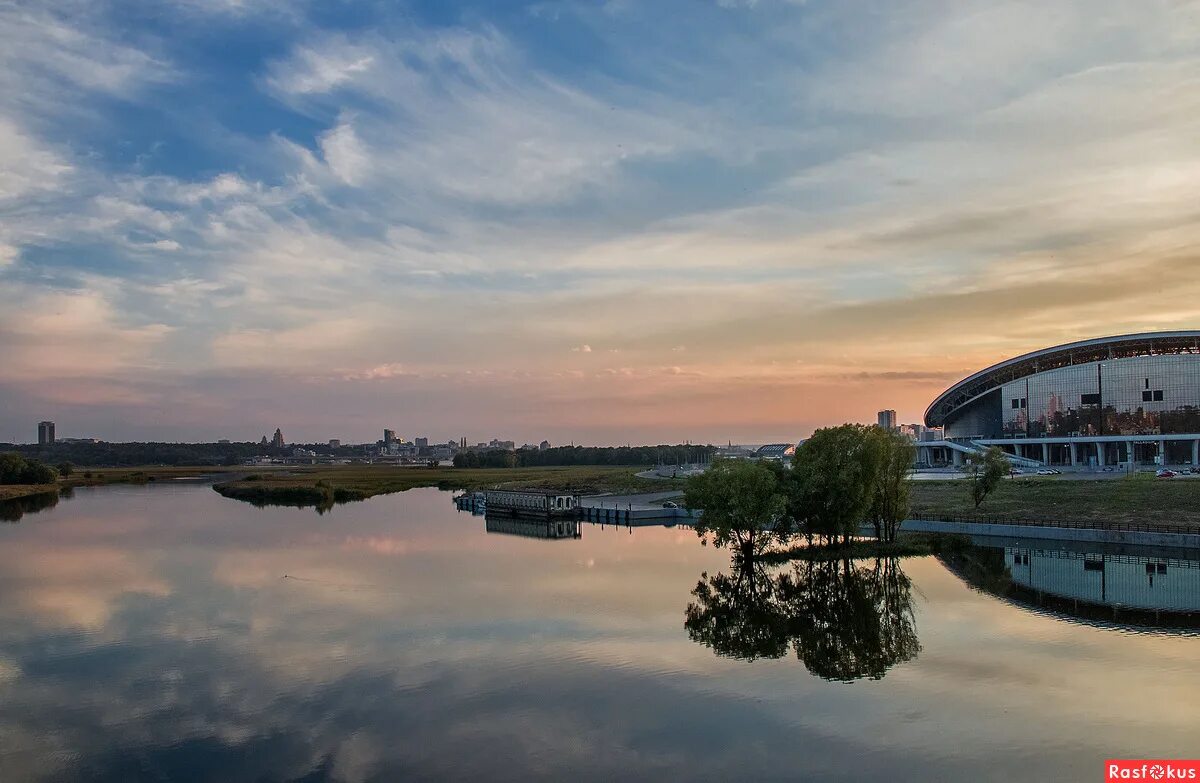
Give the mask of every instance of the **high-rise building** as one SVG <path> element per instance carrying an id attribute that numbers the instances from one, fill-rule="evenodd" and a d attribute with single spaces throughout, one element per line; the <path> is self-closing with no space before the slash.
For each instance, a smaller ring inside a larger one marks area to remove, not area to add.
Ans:
<path id="1" fill-rule="evenodd" d="M 423 449 L 428 447 L 429 442 L 427 437 L 419 437 L 414 439 L 415 446 L 419 449 Z"/>
<path id="2" fill-rule="evenodd" d="M 271 443 L 273 447 L 278 448 L 284 448 L 285 442 L 280 429 L 277 428 L 272 439 Z"/>
<path id="3" fill-rule="evenodd" d="M 385 446 L 393 443 L 396 439 L 395 431 L 391 429 L 384 429 L 383 434 L 383 442 Z"/>
<path id="4" fill-rule="evenodd" d="M 341 444 L 340 439 L 330 439 L 328 444 L 331 449 L 335 449 L 340 448 Z"/>
<path id="5" fill-rule="evenodd" d="M 878 412 L 878 427 L 888 430 L 893 430 L 896 428 L 897 414 L 895 410 L 882 410 Z"/>
<path id="6" fill-rule="evenodd" d="M 55 440 L 55 423 L 52 421 L 43 421 L 38 423 L 38 444 L 41 446 L 46 446 L 54 444 Z"/>

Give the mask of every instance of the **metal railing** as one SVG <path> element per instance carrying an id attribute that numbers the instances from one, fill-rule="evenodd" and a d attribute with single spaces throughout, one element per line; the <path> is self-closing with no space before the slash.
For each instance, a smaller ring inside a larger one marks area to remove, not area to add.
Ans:
<path id="1" fill-rule="evenodd" d="M 1051 519 L 1009 519 L 990 515 L 970 516 L 956 516 L 936 514 L 909 513 L 908 519 L 917 521 L 946 522 L 968 524 L 997 524 L 1018 526 L 1130 532 L 1165 533 L 1200 535 L 1200 525 L 1181 525 L 1123 522 L 1085 522 Z"/>

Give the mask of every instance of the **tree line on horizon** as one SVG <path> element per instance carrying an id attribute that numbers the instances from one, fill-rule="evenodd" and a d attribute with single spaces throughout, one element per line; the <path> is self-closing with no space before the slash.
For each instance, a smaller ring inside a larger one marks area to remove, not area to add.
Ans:
<path id="1" fill-rule="evenodd" d="M 608 447 L 590 446 L 562 446 L 543 449 L 518 449 L 514 451 L 495 449 L 462 451 L 454 456 L 454 466 L 462 468 L 495 468 L 573 466 L 646 466 L 658 464 L 677 465 L 711 460 L 716 451 L 716 446 L 674 445 Z"/>

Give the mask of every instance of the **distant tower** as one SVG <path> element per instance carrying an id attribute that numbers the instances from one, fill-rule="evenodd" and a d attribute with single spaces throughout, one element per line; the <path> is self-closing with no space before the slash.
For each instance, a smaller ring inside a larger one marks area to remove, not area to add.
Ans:
<path id="1" fill-rule="evenodd" d="M 272 440 L 271 445 L 276 448 L 283 448 L 285 444 L 281 431 L 278 427 L 275 432 Z"/>
<path id="2" fill-rule="evenodd" d="M 395 431 L 391 429 L 383 429 L 383 441 L 385 445 L 389 445 L 396 441 Z"/>
<path id="3" fill-rule="evenodd" d="M 888 430 L 896 429 L 897 415 L 895 410 L 883 410 L 878 412 L 878 426 L 883 429 Z"/>
<path id="4" fill-rule="evenodd" d="M 265 448 L 270 444 L 266 435 L 263 435 L 260 442 L 260 446 Z"/>
<path id="5" fill-rule="evenodd" d="M 43 421 L 38 423 L 38 442 L 39 446 L 46 446 L 53 445 L 56 439 L 55 434 L 55 423 L 52 421 Z"/>

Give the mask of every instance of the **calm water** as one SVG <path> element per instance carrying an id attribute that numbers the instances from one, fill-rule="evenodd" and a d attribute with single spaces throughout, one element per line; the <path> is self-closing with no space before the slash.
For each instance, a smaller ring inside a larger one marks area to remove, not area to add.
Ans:
<path id="1" fill-rule="evenodd" d="M 454 509 L 446 492 L 419 490 L 339 507 L 324 516 L 298 509 L 253 509 L 197 485 L 90 489 L 0 526 L 0 780 L 356 781 L 418 779 L 891 779 L 1098 780 L 1105 757 L 1194 757 L 1200 748 L 1200 641 L 1180 617 L 1152 612 L 1155 604 L 1186 609 L 1200 599 L 1197 565 L 1161 556 L 1049 552 L 1013 541 L 1008 548 L 966 550 L 953 558 L 732 570 L 724 553 L 701 546 L 689 529 L 582 527 L 580 538 L 536 539 Z M 1114 611 L 1104 602 L 1147 607 Z"/>

